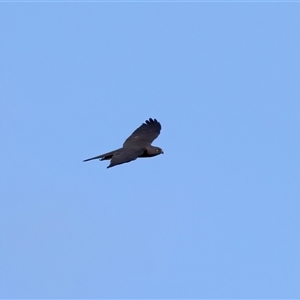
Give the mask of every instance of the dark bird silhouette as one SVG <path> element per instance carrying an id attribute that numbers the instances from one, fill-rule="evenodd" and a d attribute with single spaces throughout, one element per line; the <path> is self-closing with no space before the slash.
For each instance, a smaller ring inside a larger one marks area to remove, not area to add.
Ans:
<path id="1" fill-rule="evenodd" d="M 96 159 L 103 160 L 110 160 L 109 168 L 120 164 L 127 163 L 136 159 L 140 157 L 152 157 L 161 154 L 163 154 L 163 150 L 161 148 L 150 145 L 158 136 L 161 130 L 161 124 L 155 119 L 149 118 L 151 119 L 147 120 L 128 137 L 125 141 L 122 148 L 100 155 L 84 160 L 84 162 Z"/>

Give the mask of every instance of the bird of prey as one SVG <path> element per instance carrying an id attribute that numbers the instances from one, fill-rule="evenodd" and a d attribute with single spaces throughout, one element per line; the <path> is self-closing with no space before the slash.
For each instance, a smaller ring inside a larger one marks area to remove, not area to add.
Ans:
<path id="1" fill-rule="evenodd" d="M 158 147 L 152 146 L 151 143 L 157 138 L 160 133 L 161 128 L 161 124 L 155 119 L 149 118 L 151 119 L 147 120 L 130 135 L 125 141 L 122 148 L 100 155 L 84 160 L 84 162 L 96 159 L 103 160 L 110 160 L 110 165 L 106 168 L 110 168 L 114 166 L 132 161 L 140 157 L 152 157 L 163 153 L 162 149 Z"/>

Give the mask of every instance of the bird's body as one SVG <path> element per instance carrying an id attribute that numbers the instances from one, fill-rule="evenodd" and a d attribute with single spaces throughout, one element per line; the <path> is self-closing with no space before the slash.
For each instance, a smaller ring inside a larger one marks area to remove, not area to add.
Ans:
<path id="1" fill-rule="evenodd" d="M 150 145 L 157 137 L 160 133 L 161 128 L 161 124 L 155 119 L 150 118 L 132 133 L 125 141 L 122 148 L 100 155 L 84 160 L 84 162 L 96 159 L 103 160 L 111 160 L 110 164 L 107 168 L 113 167 L 113 166 L 129 162 L 134 160 L 140 157 L 152 157 L 161 154 L 163 154 L 163 150 L 161 148 Z"/>

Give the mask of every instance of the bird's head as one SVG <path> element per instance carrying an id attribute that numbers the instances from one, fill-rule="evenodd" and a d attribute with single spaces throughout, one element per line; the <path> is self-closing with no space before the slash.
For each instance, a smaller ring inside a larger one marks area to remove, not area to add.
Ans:
<path id="1" fill-rule="evenodd" d="M 151 146 L 151 148 L 149 149 L 147 149 L 147 154 L 150 156 L 155 156 L 160 154 L 164 154 L 163 150 L 159 147 Z"/>

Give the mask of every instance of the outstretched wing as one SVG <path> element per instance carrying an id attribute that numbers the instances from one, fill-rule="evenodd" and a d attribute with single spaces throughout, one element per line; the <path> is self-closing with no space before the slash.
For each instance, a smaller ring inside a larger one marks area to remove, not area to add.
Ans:
<path id="1" fill-rule="evenodd" d="M 106 168 L 110 168 L 112 167 L 120 164 L 127 163 L 136 159 L 141 155 L 142 155 L 144 151 L 141 149 L 133 150 L 135 149 L 123 149 L 111 158 L 110 165 Z"/>
<path id="2" fill-rule="evenodd" d="M 146 146 L 150 144 L 157 138 L 160 133 L 161 129 L 161 124 L 155 119 L 149 118 L 151 119 L 147 120 L 128 137 L 124 143 L 123 146 L 125 148 L 140 146 L 141 147 Z"/>

